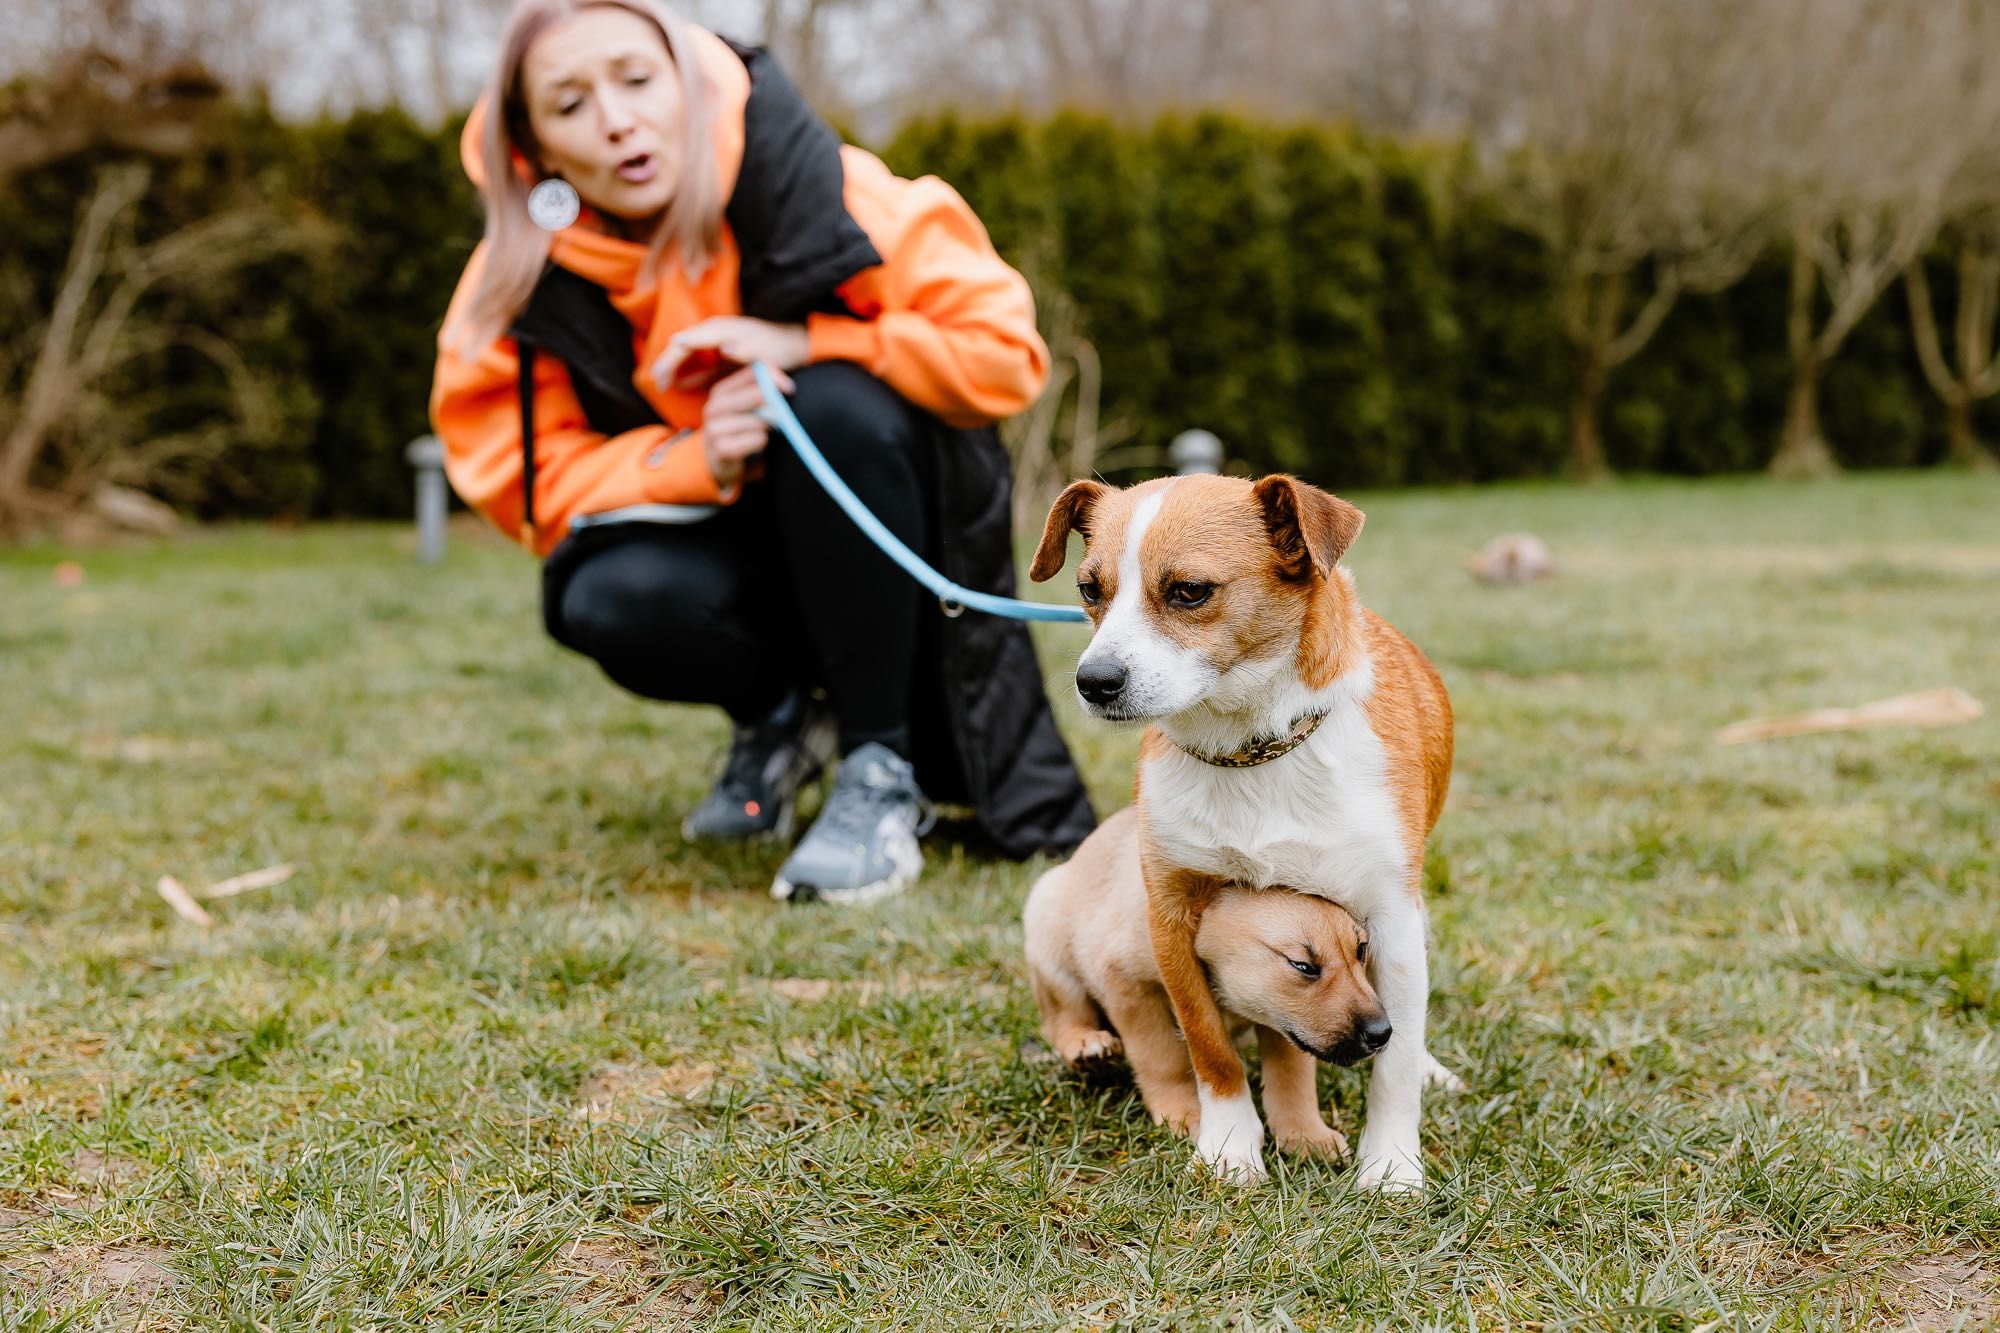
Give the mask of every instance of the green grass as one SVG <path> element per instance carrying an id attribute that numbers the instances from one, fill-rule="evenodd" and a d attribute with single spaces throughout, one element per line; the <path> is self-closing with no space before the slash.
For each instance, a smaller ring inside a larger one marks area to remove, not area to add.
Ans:
<path id="1" fill-rule="evenodd" d="M 1018 1053 L 1036 1023 L 1021 964 L 1018 908 L 1036 870 L 936 847 L 920 890 L 875 910 L 783 909 L 764 895 L 777 851 L 695 852 L 676 833 L 726 739 L 716 716 L 630 700 L 540 636 L 528 563 L 461 531 L 443 568 L 415 569 L 402 528 L 231 529 L 158 546 L 0 553 L 0 1267 L 0 1326 L 432 1329 L 720 1325 L 1283 1327 L 1814 1328 L 2000 1321 L 2000 715 L 1947 731 L 1830 735 L 1727 750 L 1710 733 L 1738 717 L 1955 684 L 2000 707 L 2000 482 L 1935 474 L 1792 488 L 1745 482 L 1374 495 L 1353 561 L 1363 595 L 1436 658 L 1458 706 L 1459 767 L 1433 852 L 1434 1047 L 1472 1086 L 1426 1107 L 1432 1189 L 1418 1202 L 1360 1196 L 1346 1168 L 1277 1160 L 1270 1184 L 1241 1194 L 1190 1173 L 1188 1147 L 1149 1126 L 1130 1088 L 1085 1086 Z M 1458 564 L 1478 541 L 1513 528 L 1543 534 L 1564 566 L 1546 587 L 1483 590 Z M 216 903 L 209 931 L 178 921 L 152 888 L 163 873 L 195 886 L 280 861 L 300 869 L 283 887 Z M 1104 809 L 1125 800 L 1137 736 L 1087 722 L 1065 701 L 1062 718 Z M 1334 1123 L 1356 1129 L 1364 1074 L 1325 1071 Z M 1043 662 L 1058 686 L 1082 634 L 1052 629 Z M 51 568 L 74 557 L 88 581 L 60 589 Z"/>

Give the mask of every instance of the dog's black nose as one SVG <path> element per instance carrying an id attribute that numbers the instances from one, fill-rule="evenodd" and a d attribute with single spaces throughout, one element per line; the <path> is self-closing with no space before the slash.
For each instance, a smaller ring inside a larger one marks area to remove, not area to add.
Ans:
<path id="1" fill-rule="evenodd" d="M 1075 676 L 1078 691 L 1086 701 L 1097 704 L 1107 704 L 1117 698 L 1125 686 L 1128 674 L 1122 664 L 1113 661 L 1081 664 Z"/>
<path id="2" fill-rule="evenodd" d="M 1391 1039 L 1393 1028 L 1387 1017 L 1375 1017 L 1364 1022 L 1357 1033 L 1358 1038 L 1365 1048 L 1372 1053 L 1380 1051 Z"/>

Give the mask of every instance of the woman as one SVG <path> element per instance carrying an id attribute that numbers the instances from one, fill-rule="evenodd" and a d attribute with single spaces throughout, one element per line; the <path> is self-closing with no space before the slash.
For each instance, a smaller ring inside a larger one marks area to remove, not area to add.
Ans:
<path id="1" fill-rule="evenodd" d="M 544 621 L 556 640 L 594 659 L 614 682 L 646 698 L 721 705 L 736 725 L 724 771 L 683 827 L 689 837 L 788 836 L 796 792 L 840 754 L 825 806 L 772 884 L 777 897 L 862 903 L 903 888 L 918 875 L 930 798 L 968 801 L 1000 848 L 1015 855 L 1074 846 L 1094 823 L 1078 777 L 1054 726 L 1025 629 L 984 616 L 945 618 L 836 508 L 784 445 L 772 449 L 748 363 L 770 364 L 801 422 L 863 501 L 895 533 L 966 585 L 1012 591 L 1006 462 L 990 424 L 1034 400 L 1048 364 L 1025 282 L 999 259 L 966 204 L 941 181 L 902 181 L 866 152 L 839 144 L 764 53 L 735 47 L 641 0 L 522 0 L 509 21 L 494 82 L 466 127 L 462 156 L 487 205 L 486 237 L 469 262 L 442 329 L 431 411 L 458 494 L 543 559 Z"/>

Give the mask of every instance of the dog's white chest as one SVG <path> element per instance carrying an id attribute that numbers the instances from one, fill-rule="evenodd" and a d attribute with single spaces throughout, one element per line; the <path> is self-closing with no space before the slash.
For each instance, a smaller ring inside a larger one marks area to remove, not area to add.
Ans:
<path id="1" fill-rule="evenodd" d="M 1399 891 L 1405 883 L 1409 857 L 1390 788 L 1385 751 L 1357 704 L 1337 707 L 1303 746 L 1280 758 L 1252 768 L 1218 768 L 1175 749 L 1146 761 L 1142 777 L 1149 837 L 1171 862 L 1257 888 L 1280 886 L 1326 896 L 1363 915 L 1382 895 Z"/>

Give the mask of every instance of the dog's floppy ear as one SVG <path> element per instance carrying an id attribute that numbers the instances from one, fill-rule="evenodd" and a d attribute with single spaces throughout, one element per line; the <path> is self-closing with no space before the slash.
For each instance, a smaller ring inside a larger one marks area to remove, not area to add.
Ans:
<path id="1" fill-rule="evenodd" d="M 1358 508 L 1311 485 L 1285 474 L 1267 476 L 1255 484 L 1254 493 L 1282 574 L 1289 579 L 1304 579 L 1315 569 L 1330 576 L 1335 565 L 1361 531 L 1365 517 Z"/>
<path id="2" fill-rule="evenodd" d="M 1046 581 L 1060 571 L 1066 560 L 1068 536 L 1072 530 L 1082 532 L 1088 541 L 1091 511 L 1110 488 L 1091 479 L 1072 482 L 1056 499 L 1047 517 L 1045 529 L 1029 570 L 1031 580 L 1038 582 Z"/>

